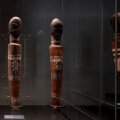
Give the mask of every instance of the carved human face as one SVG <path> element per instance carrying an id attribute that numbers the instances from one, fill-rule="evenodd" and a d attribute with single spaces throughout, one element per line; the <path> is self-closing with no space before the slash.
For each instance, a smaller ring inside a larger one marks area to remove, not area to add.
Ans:
<path id="1" fill-rule="evenodd" d="M 57 24 L 57 25 L 52 26 L 52 30 L 51 33 L 57 42 L 58 41 L 61 39 L 61 38 L 63 30 L 63 28 L 61 24 Z"/>
<path id="2" fill-rule="evenodd" d="M 120 13 L 115 14 L 112 16 L 112 18 L 111 18 L 111 25 L 112 25 L 114 31 L 114 33 L 117 26 L 117 33 L 120 33 Z M 117 24 L 116 24 L 116 21 L 117 21 Z M 116 15 L 118 15 L 116 16 Z M 116 26 L 116 25 L 118 25 Z M 117 18 L 117 19 L 116 18 Z"/>
<path id="3" fill-rule="evenodd" d="M 57 18 L 56 18 L 52 20 L 51 25 L 51 34 L 54 38 L 56 41 L 60 41 L 63 31 L 63 26 L 61 21 Z"/>
<path id="4" fill-rule="evenodd" d="M 20 19 L 21 18 L 15 17 L 14 17 L 10 20 L 8 28 L 9 29 L 9 33 L 14 37 L 12 38 L 16 38 L 16 39 L 20 36 L 21 32 L 21 29 L 22 23 Z"/>

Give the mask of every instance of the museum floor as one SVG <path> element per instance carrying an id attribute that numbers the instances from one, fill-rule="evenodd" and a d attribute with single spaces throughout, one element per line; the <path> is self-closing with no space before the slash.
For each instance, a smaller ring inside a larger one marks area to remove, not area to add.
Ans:
<path id="1" fill-rule="evenodd" d="M 4 120 L 7 119 L 11 120 L 15 120 L 24 119 L 22 118 L 5 118 L 6 115 L 16 115 L 20 116 L 18 115 L 23 115 L 25 120 L 93 120 L 90 118 L 88 118 L 83 114 L 79 112 L 75 112 L 77 111 L 73 108 L 72 107 L 68 107 L 68 106 L 58 110 L 54 110 L 49 106 L 24 106 L 21 108 L 19 109 L 21 110 L 16 110 L 16 111 L 11 109 L 9 106 L 0 106 L 0 120 Z"/>
<path id="2" fill-rule="evenodd" d="M 106 115 L 106 112 L 103 113 L 105 113 L 102 117 L 101 119 L 95 118 L 95 116 L 91 117 L 86 115 L 86 113 L 82 113 L 82 110 L 81 112 L 72 107 L 68 106 L 64 106 L 63 108 L 56 110 L 52 109 L 51 107 L 47 105 L 48 106 L 24 106 L 22 107 L 18 110 L 12 110 L 11 107 L 7 106 L 0 106 L 0 120 L 19 120 L 23 119 L 28 120 L 105 120 L 103 119 L 107 120 L 111 120 L 111 118 Z M 5 118 L 6 115 L 12 115 L 13 118 Z M 20 117 L 15 118 L 16 114 L 18 116 L 24 116 L 24 118 Z M 110 112 L 109 115 L 110 117 Z"/>

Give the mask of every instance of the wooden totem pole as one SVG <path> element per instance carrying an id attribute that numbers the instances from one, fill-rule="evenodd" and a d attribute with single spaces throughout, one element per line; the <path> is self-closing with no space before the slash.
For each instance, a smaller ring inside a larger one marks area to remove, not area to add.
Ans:
<path id="1" fill-rule="evenodd" d="M 56 18 L 51 22 L 51 45 L 49 46 L 50 56 L 50 60 L 51 76 L 51 105 L 54 109 L 55 108 L 61 107 L 61 99 L 60 101 L 61 94 L 62 80 L 63 64 L 62 60 L 63 58 L 63 48 L 60 44 L 61 42 L 61 38 L 63 30 L 63 26 L 60 20 Z"/>
<path id="2" fill-rule="evenodd" d="M 22 24 L 21 19 L 18 17 L 13 17 L 9 22 L 8 28 L 9 34 L 10 43 L 8 45 L 8 78 L 10 91 L 11 101 L 11 106 L 14 108 L 19 108 L 20 106 L 19 93 L 20 95 L 20 78 L 21 62 L 21 52 L 22 48 L 19 42 L 21 32 L 21 28 Z"/>
<path id="3" fill-rule="evenodd" d="M 117 76 L 120 80 L 120 13 L 116 13 L 118 14 L 114 14 L 111 18 L 111 23 L 114 33 L 114 37 L 112 43 L 112 51 L 114 58 L 114 62 L 117 62 Z M 116 59 L 117 57 L 117 61 Z"/>

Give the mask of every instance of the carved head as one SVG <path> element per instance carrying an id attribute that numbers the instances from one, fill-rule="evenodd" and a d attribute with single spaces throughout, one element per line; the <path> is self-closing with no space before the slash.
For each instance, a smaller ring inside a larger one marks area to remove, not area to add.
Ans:
<path id="1" fill-rule="evenodd" d="M 12 17 L 14 18 L 10 19 L 8 27 L 9 32 L 12 36 L 12 37 L 16 39 L 20 36 L 22 27 L 22 22 L 20 18 L 18 17 Z"/>
<path id="2" fill-rule="evenodd" d="M 63 25 L 61 21 L 58 19 L 56 18 L 52 20 L 51 25 L 51 34 L 54 38 L 56 41 L 60 41 L 63 31 Z"/>
<path id="3" fill-rule="evenodd" d="M 114 14 L 111 18 L 111 24 L 114 31 L 115 33 L 116 20 L 117 22 L 117 33 L 120 33 L 120 13 L 116 13 L 118 14 Z"/>

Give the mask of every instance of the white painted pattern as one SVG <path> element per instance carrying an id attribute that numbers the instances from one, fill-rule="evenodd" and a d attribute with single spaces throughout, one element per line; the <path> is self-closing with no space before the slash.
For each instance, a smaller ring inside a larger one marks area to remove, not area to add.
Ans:
<path id="1" fill-rule="evenodd" d="M 16 55 L 8 54 L 8 59 L 11 60 L 21 60 L 21 55 Z"/>
<path id="2" fill-rule="evenodd" d="M 63 57 L 64 56 L 50 56 L 50 62 L 58 62 L 62 61 Z"/>
<path id="3" fill-rule="evenodd" d="M 12 60 L 11 63 L 11 67 L 12 73 L 16 75 L 17 74 L 19 74 L 20 68 L 20 61 L 18 60 Z"/>

